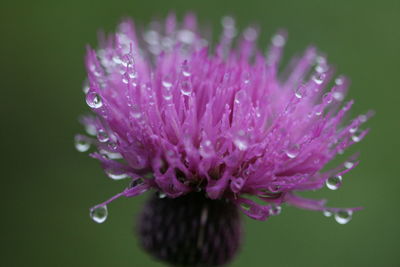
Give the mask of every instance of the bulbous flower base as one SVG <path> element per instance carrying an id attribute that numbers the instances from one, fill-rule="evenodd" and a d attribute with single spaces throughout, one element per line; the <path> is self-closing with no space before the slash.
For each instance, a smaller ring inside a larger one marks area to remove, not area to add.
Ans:
<path id="1" fill-rule="evenodd" d="M 155 194 L 147 201 L 139 218 L 138 228 L 140 243 L 144 250 L 156 258 L 174 266 L 220 266 L 225 264 L 232 260 L 239 248 L 241 241 L 242 226 L 238 209 L 236 205 L 226 200 L 212 200 L 205 197 L 203 193 L 190 193 L 190 194 L 180 197 L 174 199 Z"/>

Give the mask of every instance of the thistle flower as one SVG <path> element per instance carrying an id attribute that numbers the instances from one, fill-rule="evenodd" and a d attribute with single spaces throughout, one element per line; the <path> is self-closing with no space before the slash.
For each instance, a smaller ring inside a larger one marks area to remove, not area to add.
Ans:
<path id="1" fill-rule="evenodd" d="M 115 180 L 125 179 L 130 183 L 122 192 L 91 209 L 91 216 L 97 222 L 103 222 L 107 215 L 107 204 L 121 196 L 130 197 L 137 196 L 151 189 L 158 193 L 146 204 L 139 223 L 139 231 L 144 249 L 157 257 L 173 264 L 190 265 L 220 265 L 230 260 L 239 247 L 241 230 L 238 209 L 255 220 L 264 220 L 279 213 L 284 203 L 305 209 L 324 212 L 327 216 L 334 214 L 338 223 L 347 223 L 358 208 L 328 208 L 323 200 L 304 199 L 294 192 L 320 189 L 326 184 L 328 188 L 335 190 L 341 185 L 345 174 L 358 165 L 357 155 L 350 156 L 348 160 L 331 170 L 321 171 L 325 165 L 351 145 L 361 140 L 369 131 L 359 129 L 371 114 L 361 115 L 349 121 L 344 120 L 354 101 L 343 103 L 349 83 L 344 76 L 334 77 L 334 69 L 327 63 L 327 58 L 311 46 L 300 56 L 293 59 L 280 75 L 278 71 L 281 55 L 287 38 L 284 30 L 275 34 L 265 56 L 256 46 L 259 31 L 249 26 L 239 37 L 232 18 L 226 17 L 222 20 L 223 31 L 218 44 L 212 49 L 209 42 L 198 30 L 195 17 L 189 14 L 180 25 L 172 14 L 164 22 L 152 22 L 146 30 L 137 33 L 133 22 L 127 20 L 120 24 L 117 33 L 108 37 L 102 36 L 99 50 L 88 48 L 86 60 L 88 82 L 84 89 L 87 103 L 95 114 L 81 119 L 88 133 L 98 137 L 76 136 L 78 150 L 87 151 L 92 144 L 98 150 L 89 155 L 98 159 L 108 176 Z"/>

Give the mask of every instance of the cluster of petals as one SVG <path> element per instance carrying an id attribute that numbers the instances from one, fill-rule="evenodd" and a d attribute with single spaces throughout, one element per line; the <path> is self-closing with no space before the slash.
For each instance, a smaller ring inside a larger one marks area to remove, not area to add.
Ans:
<path id="1" fill-rule="evenodd" d="M 258 28 L 250 27 L 239 33 L 232 18 L 226 17 L 222 20 L 223 30 L 217 45 L 211 44 L 206 32 L 198 30 L 196 17 L 189 13 L 180 24 L 172 14 L 163 22 L 154 22 L 143 29 L 137 29 L 132 21 L 126 20 L 120 24 L 116 33 L 110 36 L 101 36 L 99 49 L 88 48 L 86 62 L 88 81 L 84 89 L 87 103 L 95 114 L 81 118 L 89 135 L 77 135 L 76 139 L 83 151 L 88 143 L 97 149 L 90 156 L 99 160 L 109 177 L 116 180 L 125 179 L 129 182 L 127 187 L 120 193 L 96 207 L 102 207 L 119 196 L 133 197 L 153 188 L 168 197 L 175 198 L 194 191 L 202 192 L 211 199 L 225 198 L 238 204 L 245 214 L 255 219 L 263 220 L 279 212 L 280 205 L 284 203 L 311 210 L 337 212 L 342 209 L 327 208 L 323 200 L 304 199 L 294 192 L 320 189 L 332 177 L 340 177 L 358 164 L 355 154 L 334 169 L 322 171 L 323 167 L 336 156 L 364 137 L 368 130 L 361 130 L 361 125 L 370 117 L 369 113 L 349 119 L 347 115 L 354 101 L 344 102 L 349 82 L 344 76 L 334 76 L 334 68 L 327 63 L 326 57 L 312 47 L 307 48 L 304 53 L 290 60 L 286 67 L 280 66 L 281 56 L 287 37 L 283 30 L 274 35 L 266 52 L 260 51 L 256 45 L 259 32 Z M 359 208 L 345 209 L 351 212 Z"/>

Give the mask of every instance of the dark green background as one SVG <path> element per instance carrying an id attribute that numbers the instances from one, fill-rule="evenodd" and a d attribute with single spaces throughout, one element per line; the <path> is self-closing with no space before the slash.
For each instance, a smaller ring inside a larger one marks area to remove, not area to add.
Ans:
<path id="1" fill-rule="evenodd" d="M 378 113 L 367 125 L 373 129 L 365 140 L 352 149 L 362 151 L 360 166 L 345 177 L 344 186 L 338 191 L 325 190 L 307 195 L 315 197 L 327 197 L 334 206 L 364 206 L 365 210 L 357 213 L 348 225 L 340 225 L 318 213 L 300 210 L 285 206 L 282 215 L 263 222 L 246 219 L 247 238 L 242 251 L 232 266 L 400 266 L 399 163 L 399 125 L 400 1 L 252 1 L 204 1 L 132 1 L 103 0 L 91 1 L 32 1 L 7 3 L 3 1 L 0 8 L 1 98 L 2 175 L 1 180 L 1 266 L 160 266 L 139 250 L 132 230 L 134 217 L 145 198 L 117 200 L 109 208 L 109 220 L 101 225 L 92 222 L 88 215 L 88 208 L 121 190 L 124 185 L 106 178 L 96 161 L 74 150 L 73 135 L 83 131 L 76 118 L 87 111 L 81 87 L 85 74 L 83 62 L 86 44 L 96 45 L 96 31 L 101 28 L 112 32 L 122 16 L 131 16 L 140 24 L 148 23 L 152 18 L 165 16 L 169 10 L 175 10 L 180 17 L 188 10 L 195 11 L 202 22 L 219 31 L 221 15 L 231 14 L 237 18 L 240 27 L 253 23 L 261 26 L 263 35 L 260 44 L 264 46 L 275 30 L 284 26 L 290 33 L 286 56 L 302 51 L 311 42 L 328 54 L 330 62 L 336 65 L 339 73 L 344 73 L 353 79 L 349 98 L 356 98 L 353 115 L 373 109 Z"/>

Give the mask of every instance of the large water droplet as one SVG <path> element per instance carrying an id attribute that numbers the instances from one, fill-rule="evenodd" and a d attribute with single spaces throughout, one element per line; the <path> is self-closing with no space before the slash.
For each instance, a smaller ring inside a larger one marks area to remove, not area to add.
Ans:
<path id="1" fill-rule="evenodd" d="M 345 224 L 349 222 L 352 218 L 352 211 L 344 210 L 342 210 L 335 213 L 335 220 L 340 224 Z"/>
<path id="2" fill-rule="evenodd" d="M 104 129 L 99 129 L 97 133 L 97 137 L 100 143 L 101 142 L 107 142 L 109 140 L 109 136 L 108 135 Z"/>
<path id="3" fill-rule="evenodd" d="M 337 190 L 342 184 L 342 176 L 338 175 L 336 176 L 330 177 L 326 180 L 326 184 L 327 188 L 331 189 L 332 190 Z"/>
<path id="4" fill-rule="evenodd" d="M 360 142 L 361 140 L 361 135 L 356 133 L 351 137 L 354 142 Z"/>
<path id="5" fill-rule="evenodd" d="M 358 129 L 358 127 L 356 126 L 354 126 L 350 128 L 349 131 L 351 133 L 356 133 Z"/>
<path id="6" fill-rule="evenodd" d="M 313 75 L 312 79 L 315 83 L 319 85 L 323 83 L 325 79 L 326 75 L 327 74 L 321 73 L 315 73 L 317 74 Z"/>
<path id="7" fill-rule="evenodd" d="M 101 108 L 103 104 L 101 98 L 96 92 L 92 91 L 86 95 L 86 102 L 89 107 L 96 109 Z"/>
<path id="8" fill-rule="evenodd" d="M 106 169 L 105 171 L 108 177 L 114 180 L 119 180 L 124 179 L 129 177 L 126 173 L 120 170 L 115 170 L 117 169 L 109 168 L 111 169 Z"/>
<path id="9" fill-rule="evenodd" d="M 284 36 L 280 34 L 277 34 L 272 37 L 272 44 L 277 47 L 281 47 L 285 45 L 286 41 L 285 37 Z"/>
<path id="10" fill-rule="evenodd" d="M 299 155 L 300 151 L 300 146 L 298 145 L 294 145 L 290 147 L 285 151 L 287 156 L 292 159 L 297 157 Z"/>
<path id="11" fill-rule="evenodd" d="M 75 148 L 80 152 L 84 152 L 88 151 L 90 147 L 90 143 L 87 140 L 87 139 L 81 136 L 76 136 L 75 139 Z"/>
<path id="12" fill-rule="evenodd" d="M 282 210 L 281 206 L 275 205 L 273 205 L 270 209 L 270 215 L 271 215 L 275 216 L 280 214 Z"/>
<path id="13" fill-rule="evenodd" d="M 95 207 L 90 210 L 90 217 L 97 223 L 102 223 L 107 219 L 108 213 L 107 206 L 105 205 L 101 206 L 99 206 Z"/>
<path id="14" fill-rule="evenodd" d="M 191 95 L 193 89 L 192 86 L 191 82 L 188 80 L 184 81 L 183 80 L 180 84 L 180 90 L 183 95 L 187 95 L 187 96 Z"/>

